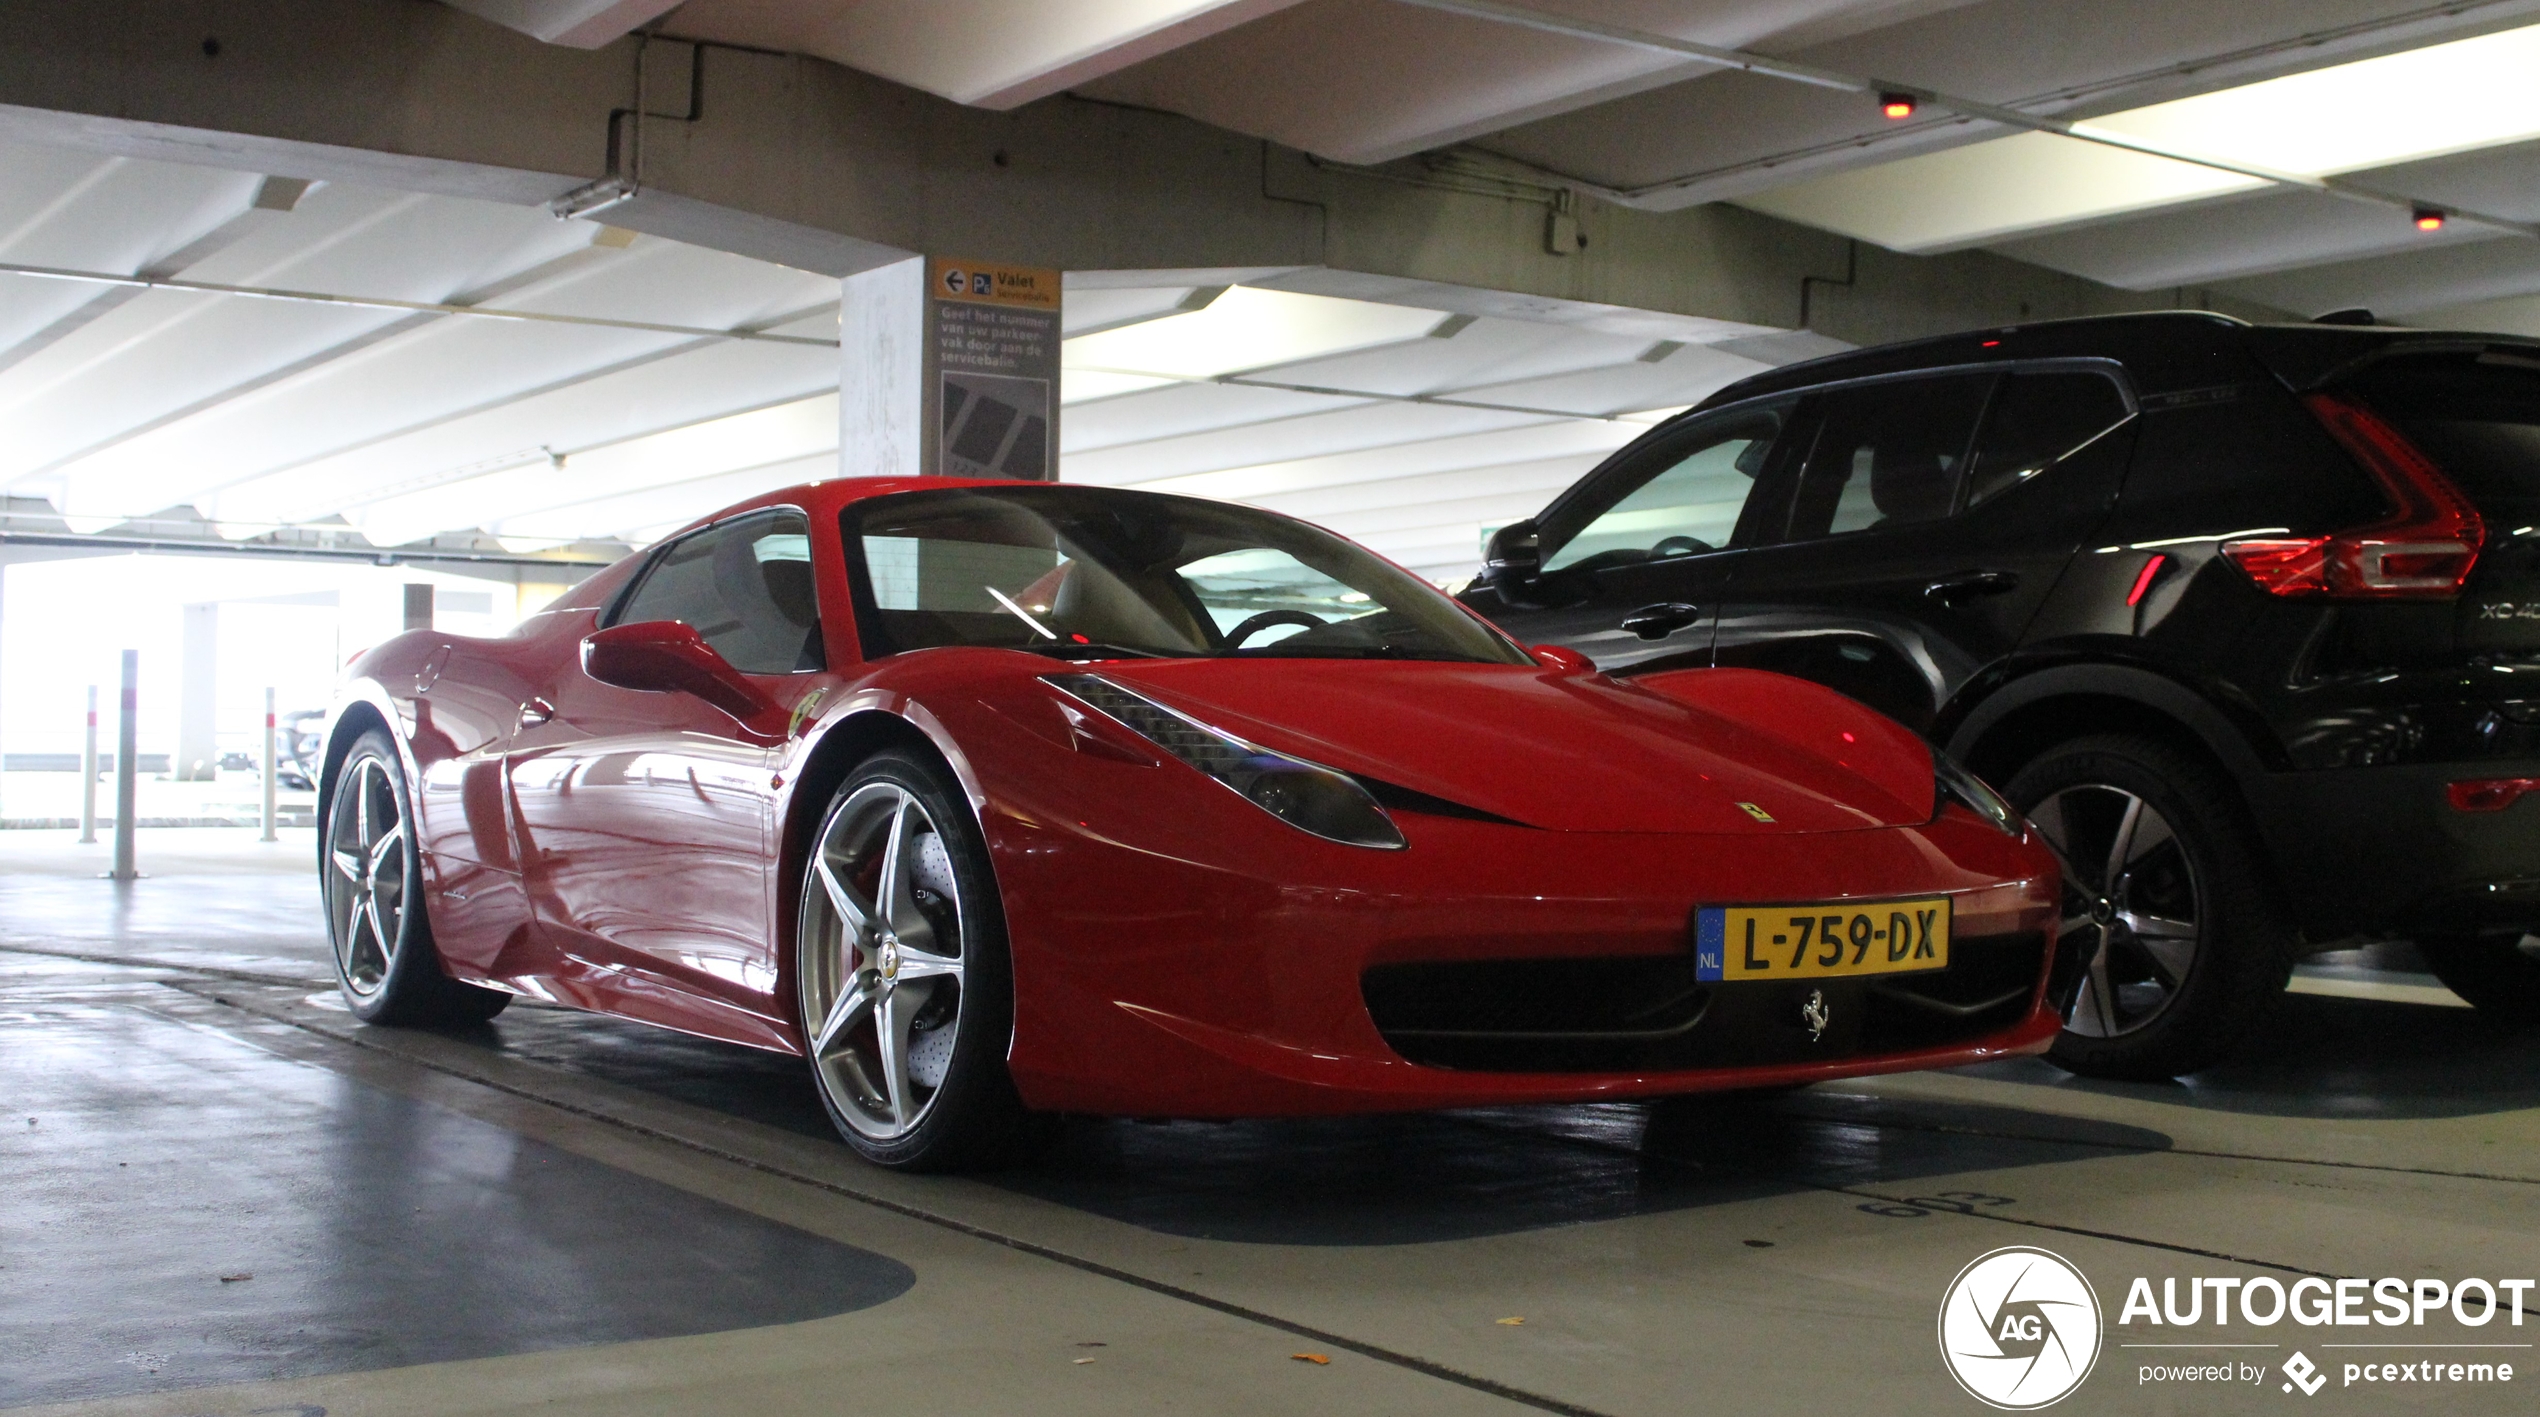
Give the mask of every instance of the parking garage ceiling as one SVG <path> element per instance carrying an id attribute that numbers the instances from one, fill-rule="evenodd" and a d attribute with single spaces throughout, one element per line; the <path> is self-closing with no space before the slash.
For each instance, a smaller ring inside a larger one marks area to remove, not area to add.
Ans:
<path id="1" fill-rule="evenodd" d="M 836 474 L 837 281 L 533 209 L 12 144 L 0 145 L 0 211 L 25 214 L 0 234 L 0 475 L 16 531 L 250 542 L 288 531 L 358 549 L 493 544 L 518 555 L 645 541 L 760 489 Z M 1063 477 L 1234 497 L 1320 520 L 1441 578 L 1470 572 L 1481 529 L 1525 514 L 1658 417 L 1798 349 L 1759 327 L 1554 301 L 1506 301 L 1479 291 L 1396 289 L 1387 304 L 1314 292 L 1319 270 L 1073 274 L 1067 305 Z"/>
<path id="2" fill-rule="evenodd" d="M 661 17 L 667 32 L 810 52 L 961 101 L 1002 108 L 1052 90 L 1022 76 L 1063 74 L 1078 95 L 1178 112 L 1345 164 L 1496 165 L 1635 206 L 1664 209 L 1722 200 L 1908 252 L 1985 248 L 2135 291 L 2207 286 L 2303 314 L 2362 304 L 2391 315 L 2540 330 L 2540 309 L 2519 301 L 2540 291 L 2540 113 L 2528 96 L 2540 40 L 2535 0 L 2280 0 L 2219 6 L 2194 0 L 1389 0 L 1163 0 L 1084 7 L 1064 26 L 1028 0 L 692 0 Z M 1909 117 L 1885 118 L 1879 98 L 1896 91 L 1916 100 Z M 2417 204 L 2446 213 L 2439 231 L 2417 228 Z"/>
<path id="3" fill-rule="evenodd" d="M 1653 209 L 1724 200 L 1905 252 L 1981 249 L 2192 304 L 2206 290 L 2301 314 L 2361 304 L 2401 320 L 2540 332 L 2540 117 L 2522 80 L 2540 59 L 2540 0 L 2287 0 L 2222 7 L 2163 0 L 2114 6 L 2046 0 L 1603 0 L 1151 0 L 1059 8 L 1009 0 L 451 0 L 556 44 L 602 45 L 633 27 L 820 55 L 967 103 L 1005 109 L 1059 92 L 1167 110 L 1416 180 L 1501 173 Z M 644 541 L 735 497 L 836 471 L 836 280 L 527 208 L 70 151 L 15 138 L 0 143 L 0 485 L 13 533 L 39 522 L 82 535 L 331 538 L 356 549 L 462 545 L 528 555 Z M 1526 513 L 1649 423 L 1742 375 L 1829 344 L 1755 326 L 1394 281 L 1378 291 L 1317 269 L 1069 273 L 1062 476 L 1239 498 L 1319 520 L 1441 579 L 1469 572 L 1482 530 Z M 1887 119 L 1879 95 L 1903 92 L 1915 112 Z"/>

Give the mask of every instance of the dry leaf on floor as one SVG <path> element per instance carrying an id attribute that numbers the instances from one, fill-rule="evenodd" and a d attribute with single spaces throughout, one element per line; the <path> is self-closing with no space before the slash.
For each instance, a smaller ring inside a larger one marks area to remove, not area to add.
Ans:
<path id="1" fill-rule="evenodd" d="M 1299 1352 L 1291 1355 L 1291 1359 L 1321 1365 L 1328 1365 L 1331 1361 L 1327 1355 L 1316 1353 Z"/>
<path id="2" fill-rule="evenodd" d="M 241 1272 L 219 1275 L 219 1282 L 226 1284 L 247 1281 L 253 1278 L 252 1273 Z"/>
<path id="3" fill-rule="evenodd" d="M 1516 1326 L 1524 1324 L 1526 1320 L 1522 1317 L 1513 1316 L 1500 1318 L 1495 1321 L 1498 1325 L 1507 1326 Z"/>

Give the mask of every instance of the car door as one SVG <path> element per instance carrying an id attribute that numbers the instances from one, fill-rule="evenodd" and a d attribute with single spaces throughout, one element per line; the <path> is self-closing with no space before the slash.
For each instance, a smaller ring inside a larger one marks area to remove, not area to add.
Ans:
<path id="1" fill-rule="evenodd" d="M 511 769 L 524 868 L 542 931 L 557 949 L 628 994 L 655 997 L 663 987 L 765 1013 L 777 981 L 768 880 L 772 861 L 775 745 L 693 694 L 631 690 L 596 681 L 575 664 L 532 709 L 514 741 Z M 779 703 L 794 702 L 825 678 L 806 523 L 799 511 L 748 513 L 662 547 L 602 625 L 681 620 Z M 612 1006 L 647 1013 L 643 998 L 620 998 Z M 691 1019 L 661 1018 L 712 1033 L 724 1030 Z M 649 1013 L 680 1011 L 668 1002 Z"/>
<path id="2" fill-rule="evenodd" d="M 1770 477 L 1795 404 L 1786 398 L 1738 405 L 1688 421 L 1597 472 L 1546 512 L 1541 532 L 1542 570 L 1529 586 L 1480 608 L 1508 632 L 1527 642 L 1561 644 L 1585 653 L 1607 672 L 1630 673 L 1708 665 L 1720 603 L 1741 544 L 1741 519 Z"/>
<path id="3" fill-rule="evenodd" d="M 2104 517 L 2122 474 L 2123 454 L 2107 436 L 2129 421 L 2133 405 L 2115 368 L 2072 363 L 1999 370 L 1958 371 L 1872 381 L 1820 391 L 1804 411 L 1809 447 L 1792 458 L 1786 505 L 1770 509 L 1757 546 L 1739 559 L 1715 639 L 1717 663 L 1789 673 L 1831 686 L 1925 733 L 1960 685 L 2015 646 L 2088 531 Z"/>

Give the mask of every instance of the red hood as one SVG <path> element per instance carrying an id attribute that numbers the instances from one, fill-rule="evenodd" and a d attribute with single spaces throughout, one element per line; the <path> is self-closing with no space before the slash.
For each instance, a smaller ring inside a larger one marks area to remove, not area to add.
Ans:
<path id="1" fill-rule="evenodd" d="M 1725 669 L 1661 676 L 1648 688 L 1590 675 L 1513 666 L 1261 659 L 1107 663 L 1090 668 L 1235 735 L 1319 762 L 1541 828 L 1574 831 L 1758 834 L 1845 830 L 1926 823 L 1932 816 L 1933 780 L 1929 749 L 1908 730 L 1827 689 L 1781 676 Z"/>

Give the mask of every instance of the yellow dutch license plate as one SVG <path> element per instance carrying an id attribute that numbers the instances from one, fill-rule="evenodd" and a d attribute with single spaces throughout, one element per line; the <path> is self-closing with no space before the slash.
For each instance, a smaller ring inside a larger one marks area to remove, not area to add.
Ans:
<path id="1" fill-rule="evenodd" d="M 1701 908 L 1697 918 L 1697 978 L 1706 981 L 1775 980 L 1915 973 L 1945 969 L 1949 961 L 1951 912 L 1948 897 L 1811 905 Z"/>

